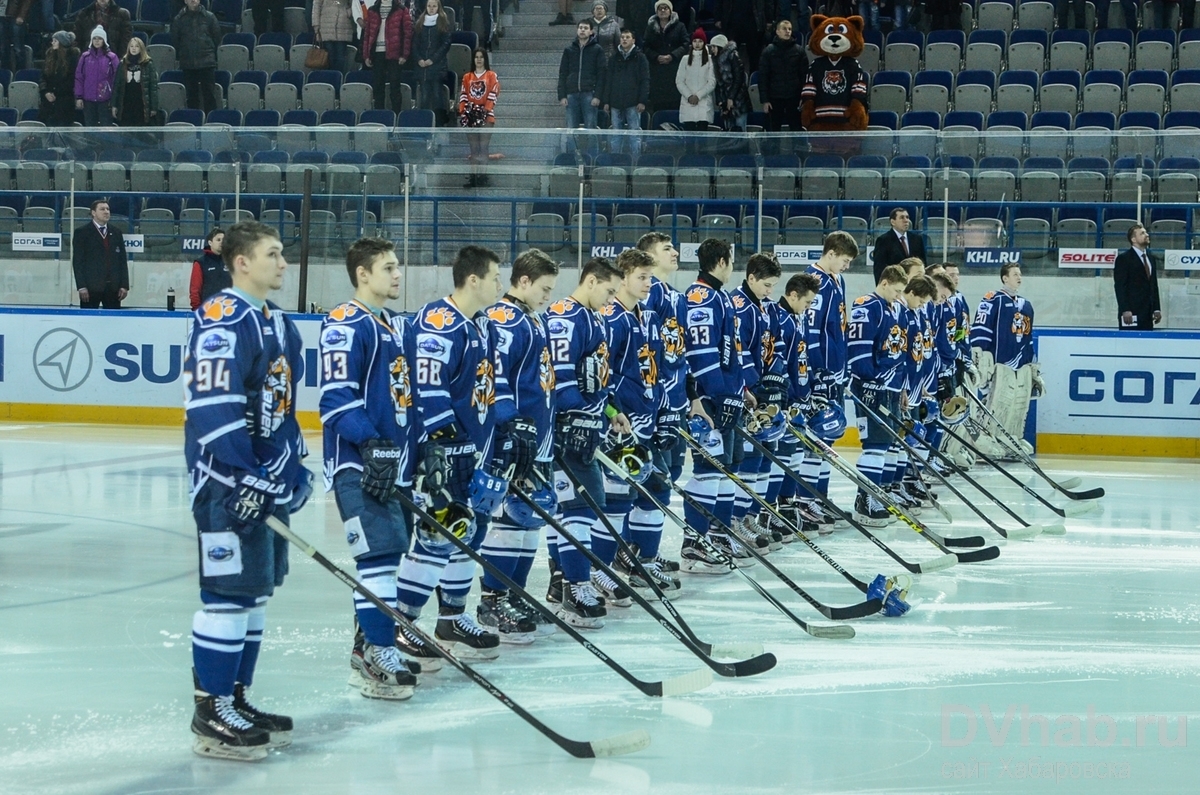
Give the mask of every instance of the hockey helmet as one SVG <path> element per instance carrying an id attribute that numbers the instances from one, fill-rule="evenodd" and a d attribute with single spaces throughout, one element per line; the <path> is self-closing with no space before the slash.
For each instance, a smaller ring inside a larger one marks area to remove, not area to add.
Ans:
<path id="1" fill-rule="evenodd" d="M 473 533 L 475 514 L 471 508 L 459 502 L 454 501 L 441 508 L 424 508 L 425 512 L 431 516 L 436 522 L 460 540 L 468 540 Z M 418 528 L 424 535 L 433 540 L 435 547 L 444 544 L 448 546 L 449 542 L 444 540 L 439 530 L 421 518 L 418 522 Z M 422 500 L 415 500 L 419 504 Z"/>
<path id="2" fill-rule="evenodd" d="M 828 443 L 833 443 L 843 436 L 847 427 L 847 421 L 844 411 L 841 406 L 836 403 L 828 403 L 808 420 L 808 427 L 818 438 Z"/>
<path id="3" fill-rule="evenodd" d="M 689 420 L 688 431 L 691 436 L 702 442 L 713 429 L 712 425 L 701 416 L 692 416 Z"/>
<path id="4" fill-rule="evenodd" d="M 536 529 L 546 524 L 545 520 L 530 506 L 518 496 L 510 494 L 505 499 L 503 505 L 503 514 L 505 519 L 520 527 L 528 529 Z M 544 484 L 528 493 L 529 498 L 544 511 L 552 516 L 557 508 L 557 498 L 552 485 Z"/>
<path id="5" fill-rule="evenodd" d="M 633 481 L 640 484 L 646 482 L 654 471 L 652 454 L 648 447 L 640 443 L 634 435 L 609 436 L 603 454 L 614 463 Z M 617 483 L 624 483 L 623 479 L 607 468 L 604 468 L 605 477 Z"/>
<path id="6" fill-rule="evenodd" d="M 508 484 L 507 480 L 478 468 L 474 473 L 469 489 L 469 497 L 472 508 L 486 516 L 492 515 L 500 505 L 508 489 Z"/>
<path id="7" fill-rule="evenodd" d="M 947 427 L 952 428 L 957 427 L 965 422 L 968 416 L 968 404 L 965 398 L 959 395 L 955 395 L 940 405 L 940 414 L 942 423 Z"/>
<path id="8" fill-rule="evenodd" d="M 753 432 L 754 438 L 761 443 L 768 444 L 779 440 L 786 432 L 788 420 L 786 415 L 773 405 L 769 405 L 764 409 L 755 410 L 750 420 L 757 425 L 758 430 Z"/>

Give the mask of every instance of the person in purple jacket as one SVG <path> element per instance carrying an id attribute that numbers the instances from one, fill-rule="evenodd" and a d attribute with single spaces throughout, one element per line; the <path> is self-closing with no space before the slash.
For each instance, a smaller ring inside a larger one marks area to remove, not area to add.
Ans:
<path id="1" fill-rule="evenodd" d="M 84 112 L 84 126 L 109 126 L 112 122 L 111 104 L 115 79 L 119 66 L 119 57 L 109 49 L 107 33 L 103 27 L 98 26 L 93 29 L 91 36 L 91 45 L 79 59 L 75 75 L 75 85 L 76 107 Z"/>

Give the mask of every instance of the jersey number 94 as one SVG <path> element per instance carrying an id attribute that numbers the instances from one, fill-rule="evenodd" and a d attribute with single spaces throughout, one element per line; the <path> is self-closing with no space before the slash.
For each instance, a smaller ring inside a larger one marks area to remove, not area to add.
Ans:
<path id="1" fill-rule="evenodd" d="M 230 387 L 230 375 L 224 359 L 202 359 L 197 362 L 195 370 L 195 391 L 200 392 L 208 392 L 215 388 L 224 391 L 228 391 Z"/>

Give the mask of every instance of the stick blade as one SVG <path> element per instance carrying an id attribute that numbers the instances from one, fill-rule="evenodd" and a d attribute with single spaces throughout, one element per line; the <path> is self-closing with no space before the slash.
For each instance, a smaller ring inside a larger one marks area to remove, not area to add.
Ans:
<path id="1" fill-rule="evenodd" d="M 775 656 L 771 653 L 765 653 L 755 657 L 732 664 L 733 671 L 735 677 L 743 677 L 756 675 L 770 670 L 776 666 L 777 660 Z"/>
<path id="2" fill-rule="evenodd" d="M 806 626 L 806 631 L 812 636 L 816 638 L 827 639 L 851 639 L 855 637 L 856 633 L 853 627 L 848 625 L 814 625 L 810 624 Z"/>
<path id="3" fill-rule="evenodd" d="M 1073 492 L 1066 494 L 1070 499 L 1078 501 L 1085 501 L 1096 500 L 1104 497 L 1106 492 L 1103 487 L 1100 487 L 1080 492 Z"/>
<path id="4" fill-rule="evenodd" d="M 1033 524 L 1026 527 L 1006 531 L 1006 537 L 1010 540 L 1029 540 L 1043 533 L 1047 530 L 1039 524 Z"/>
<path id="5" fill-rule="evenodd" d="M 712 644 L 710 655 L 715 658 L 732 659 L 743 659 L 760 655 L 765 651 L 762 643 L 752 642 L 743 643 Z"/>
<path id="6" fill-rule="evenodd" d="M 704 689 L 713 682 L 712 672 L 706 668 L 701 668 L 692 672 L 665 680 L 661 682 L 661 694 L 665 697 L 682 695 Z"/>
<path id="7" fill-rule="evenodd" d="M 861 618 L 878 613 L 884 607 L 881 599 L 870 599 L 856 605 L 841 607 L 834 607 L 820 611 L 831 620 L 840 621 Z"/>
<path id="8" fill-rule="evenodd" d="M 983 547 L 986 543 L 985 539 L 980 536 L 972 536 L 970 537 L 946 537 L 942 539 L 942 543 L 948 547 Z"/>
<path id="9" fill-rule="evenodd" d="M 1059 487 L 1065 489 L 1075 489 L 1082 483 L 1081 479 L 1077 477 L 1071 477 L 1057 482 Z"/>
<path id="10" fill-rule="evenodd" d="M 589 742 L 583 744 L 590 753 L 586 753 L 581 756 L 598 758 L 625 755 L 645 749 L 651 744 L 651 737 L 645 730 L 636 730 L 627 733 Z"/>
<path id="11" fill-rule="evenodd" d="M 956 565 L 959 561 L 958 557 L 954 554 L 948 553 L 931 560 L 919 563 L 918 565 L 920 573 L 929 573 L 946 569 Z"/>
<path id="12" fill-rule="evenodd" d="M 1062 509 L 1066 517 L 1078 517 L 1090 514 L 1099 509 L 1099 503 L 1093 500 L 1084 502 L 1071 502 L 1066 504 Z"/>
<path id="13" fill-rule="evenodd" d="M 998 547 L 993 546 L 964 552 L 955 553 L 960 563 L 969 563 L 982 562 L 995 559 L 999 557 L 1000 551 Z"/>
<path id="14" fill-rule="evenodd" d="M 1045 526 L 1042 531 L 1044 535 L 1061 536 L 1066 534 L 1066 529 L 1064 524 L 1057 524 Z"/>
<path id="15" fill-rule="evenodd" d="M 936 512 L 947 524 L 954 524 L 954 519 L 952 513 L 944 506 L 937 502 L 932 502 L 932 506 Z"/>

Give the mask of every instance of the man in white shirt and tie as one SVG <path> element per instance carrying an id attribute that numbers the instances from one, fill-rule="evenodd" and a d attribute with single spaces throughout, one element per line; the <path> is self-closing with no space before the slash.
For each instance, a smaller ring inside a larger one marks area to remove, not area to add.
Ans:
<path id="1" fill-rule="evenodd" d="M 1126 236 L 1132 247 L 1118 255 L 1114 264 L 1114 285 L 1118 308 L 1118 328 L 1122 330 L 1152 330 L 1162 319 L 1161 306 L 1153 256 L 1149 252 L 1149 236 L 1147 230 L 1139 223 L 1129 229 Z"/>
<path id="2" fill-rule="evenodd" d="M 872 256 L 875 279 L 877 284 L 883 270 L 890 265 L 899 264 L 902 260 L 912 257 L 920 259 L 923 264 L 927 264 L 924 240 L 921 235 L 910 231 L 911 223 L 909 212 L 905 209 L 899 207 L 892 210 L 889 217 L 891 228 L 876 240 Z"/>
<path id="3" fill-rule="evenodd" d="M 81 308 L 96 308 L 119 309 L 129 290 L 129 279 L 127 254 L 122 232 L 110 225 L 111 213 L 109 202 L 102 198 L 91 203 L 91 220 L 75 230 L 73 247 L 72 262 Z"/>

